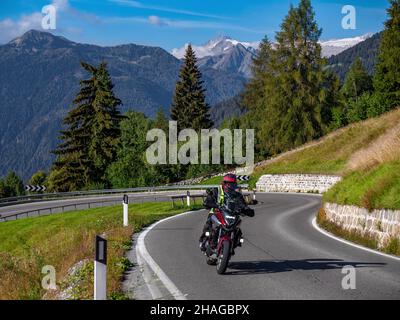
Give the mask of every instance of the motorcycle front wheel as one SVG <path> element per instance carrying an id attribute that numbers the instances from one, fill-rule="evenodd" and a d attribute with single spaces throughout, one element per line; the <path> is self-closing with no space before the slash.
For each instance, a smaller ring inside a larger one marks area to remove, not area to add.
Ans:
<path id="1" fill-rule="evenodd" d="M 230 256 L 231 242 L 226 240 L 222 242 L 222 246 L 221 253 L 218 257 L 217 264 L 217 272 L 218 274 L 222 274 L 225 273 L 226 270 L 229 262 Z"/>

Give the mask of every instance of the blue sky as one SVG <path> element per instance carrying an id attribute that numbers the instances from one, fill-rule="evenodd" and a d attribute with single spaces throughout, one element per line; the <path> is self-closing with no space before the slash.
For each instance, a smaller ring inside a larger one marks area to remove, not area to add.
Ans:
<path id="1" fill-rule="evenodd" d="M 5 43 L 31 28 L 41 29 L 42 7 L 53 3 L 57 8 L 57 28 L 54 32 L 75 41 L 105 45 L 132 43 L 160 46 L 168 50 L 179 47 L 188 42 L 199 45 L 219 35 L 227 35 L 242 41 L 256 41 L 262 39 L 265 34 L 273 38 L 291 3 L 296 5 L 298 0 L 143 0 L 137 1 L 129 0 L 0 0 L 0 43 Z M 386 9 L 389 5 L 387 0 L 313 0 L 312 4 L 315 10 L 317 22 L 323 30 L 321 39 L 326 40 L 336 38 L 354 37 L 369 32 L 373 33 L 383 29 L 383 23 L 386 19 Z M 357 10 L 356 30 L 344 30 L 340 24 L 343 17 L 341 12 L 343 5 L 353 5 Z"/>

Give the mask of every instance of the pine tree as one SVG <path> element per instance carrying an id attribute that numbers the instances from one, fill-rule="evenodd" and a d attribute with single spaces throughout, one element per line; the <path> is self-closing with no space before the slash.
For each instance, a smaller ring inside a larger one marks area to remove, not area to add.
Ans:
<path id="1" fill-rule="evenodd" d="M 251 70 L 252 70 L 252 78 L 246 86 L 245 92 L 243 96 L 243 103 L 247 109 L 251 108 L 255 108 L 259 103 L 259 102 L 264 100 L 265 96 L 264 87 L 266 83 L 267 79 L 266 78 L 270 76 L 268 66 L 271 54 L 271 44 L 267 36 L 261 42 L 258 49 L 257 55 L 253 58 Z"/>
<path id="2" fill-rule="evenodd" d="M 375 69 L 374 82 L 374 87 L 376 92 L 380 97 L 381 102 L 384 104 L 384 110 L 388 110 L 392 108 L 400 106 L 400 0 L 390 0 L 391 7 L 387 10 L 389 18 L 385 23 L 385 30 L 383 31 L 381 43 L 379 51 L 378 61 Z"/>
<path id="3" fill-rule="evenodd" d="M 81 66 L 91 74 L 91 78 L 80 81 L 81 90 L 73 101 L 74 107 L 67 115 L 63 121 L 67 128 L 61 131 L 61 142 L 53 153 L 57 155 L 52 171 L 49 176 L 49 189 L 56 191 L 71 191 L 93 186 L 106 184 L 106 169 L 115 159 L 120 136 L 119 122 L 123 118 L 117 108 L 122 102 L 113 94 L 113 85 L 105 63 L 101 63 L 97 68 L 82 61 Z"/>
<path id="4" fill-rule="evenodd" d="M 369 76 L 367 72 L 363 66 L 360 58 L 358 57 L 351 66 L 347 74 L 343 85 L 341 91 L 344 97 L 348 100 L 352 100 L 357 101 L 358 99 L 363 93 L 372 91 L 373 87 L 372 84 L 372 80 L 371 76 Z"/>
<path id="5" fill-rule="evenodd" d="M 244 127 L 249 128 L 257 128 L 256 135 L 256 142 L 255 146 L 258 156 L 263 157 L 267 156 L 268 154 L 267 150 L 263 146 L 265 139 L 264 127 L 267 107 L 268 95 L 267 97 L 266 87 L 271 76 L 270 64 L 272 48 L 268 37 L 265 37 L 261 42 L 256 56 L 253 60 L 252 69 L 252 78 L 247 84 L 242 97 L 242 104 L 247 111 L 248 111 L 241 121 Z"/>
<path id="6" fill-rule="evenodd" d="M 152 127 L 155 128 L 165 130 L 163 131 L 167 133 L 169 129 L 169 125 L 168 120 L 162 108 L 159 108 L 154 119 Z"/>
<path id="7" fill-rule="evenodd" d="M 209 128 L 213 125 L 209 115 L 209 107 L 205 100 L 205 89 L 203 89 L 203 82 L 201 79 L 201 73 L 196 64 L 196 56 L 190 44 L 187 48 L 185 55 L 185 61 L 180 71 L 179 79 L 176 85 L 174 98 L 171 108 L 171 119 L 178 122 L 178 130 L 186 128 L 191 128 L 198 130 L 205 128 Z"/>
<path id="8" fill-rule="evenodd" d="M 93 105 L 96 95 L 95 80 L 97 69 L 87 63 L 81 62 L 81 67 L 91 74 L 91 78 L 80 81 L 80 91 L 73 101 L 74 108 L 68 113 L 63 122 L 67 128 L 62 130 L 59 138 L 62 142 L 53 153 L 57 155 L 56 161 L 54 162 L 52 172 L 49 178 L 49 183 L 53 191 L 71 191 L 80 189 L 89 184 L 93 175 L 94 169 L 89 153 L 89 148 L 91 140 L 92 129 L 91 129 L 94 112 Z"/>
<path id="9" fill-rule="evenodd" d="M 4 184 L 8 189 L 10 193 L 8 196 L 20 196 L 25 194 L 24 186 L 22 180 L 14 171 L 10 171 L 7 175 L 4 180 Z"/>
<path id="10" fill-rule="evenodd" d="M 301 0 L 298 7 L 291 6 L 287 15 L 281 25 L 281 31 L 276 34 L 276 50 L 271 50 L 268 65 L 269 76 L 265 84 L 265 101 L 263 105 L 265 109 L 266 120 L 263 124 L 261 131 L 265 142 L 265 147 L 270 154 L 275 154 L 302 144 L 323 134 L 329 112 L 327 112 L 327 101 L 333 99 L 333 91 L 335 87 L 332 83 L 335 79 L 324 71 L 326 60 L 321 57 L 321 48 L 318 42 L 321 32 L 316 23 L 313 10 L 309 0 Z"/>
<path id="11" fill-rule="evenodd" d="M 101 63 L 95 73 L 95 98 L 93 102 L 94 113 L 91 122 L 91 141 L 89 151 L 89 155 L 94 167 L 93 176 L 91 179 L 93 184 L 105 184 L 105 173 L 108 166 L 115 160 L 117 149 L 120 139 L 120 121 L 123 117 L 120 113 L 118 107 L 121 103 L 120 99 L 116 98 L 113 92 L 113 85 L 109 74 L 106 67 L 106 63 Z"/>

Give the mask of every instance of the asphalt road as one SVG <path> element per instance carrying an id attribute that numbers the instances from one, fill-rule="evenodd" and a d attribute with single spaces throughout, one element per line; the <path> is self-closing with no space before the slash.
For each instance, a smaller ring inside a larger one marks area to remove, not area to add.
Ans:
<path id="1" fill-rule="evenodd" d="M 245 241 L 243 247 L 237 249 L 225 275 L 218 275 L 214 266 L 208 266 L 198 247 L 198 237 L 206 217 L 206 211 L 193 212 L 160 223 L 148 232 L 144 242 L 149 254 L 178 289 L 189 299 L 376 299 L 400 299 L 400 261 L 356 248 L 326 236 L 318 231 L 312 226 L 311 221 L 320 206 L 321 201 L 319 197 L 310 195 L 284 194 L 259 194 L 257 199 L 263 202 L 255 206 L 256 214 L 254 218 L 244 218 L 242 225 Z M 356 289 L 343 290 L 342 279 L 347 275 L 341 272 L 344 266 L 354 266 L 356 273 Z"/>
<path id="2" fill-rule="evenodd" d="M 36 210 L 43 210 L 49 208 L 56 208 L 61 206 L 65 206 L 64 210 L 66 211 L 86 209 L 88 208 L 87 202 L 97 202 L 97 204 L 93 203 L 91 207 L 114 205 L 122 202 L 122 195 L 106 195 L 102 196 L 94 196 L 78 197 L 67 199 L 52 200 L 32 202 L 0 207 L 0 217 L 4 218 L 18 213 L 30 211 L 29 216 L 36 216 L 37 214 Z M 128 194 L 130 203 L 157 201 L 170 201 L 172 195 L 182 195 L 186 193 L 186 191 L 165 191 L 161 192 L 144 192 Z M 198 194 L 203 192 L 201 191 L 193 191 L 192 189 L 191 194 Z M 63 211 L 60 207 L 59 209 L 53 210 L 54 213 L 61 212 Z M 50 210 L 41 212 L 41 214 L 50 214 Z"/>

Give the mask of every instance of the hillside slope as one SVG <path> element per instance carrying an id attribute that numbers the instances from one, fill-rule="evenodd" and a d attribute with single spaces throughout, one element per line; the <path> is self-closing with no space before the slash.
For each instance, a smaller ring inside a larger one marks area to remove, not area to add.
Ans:
<path id="1" fill-rule="evenodd" d="M 260 176 L 267 173 L 300 173 L 335 174 L 343 176 L 342 181 L 324 195 L 325 200 L 342 204 L 351 204 L 366 207 L 370 209 L 377 208 L 400 209 L 400 107 L 377 118 L 355 123 L 331 133 L 317 141 L 312 142 L 295 150 L 283 154 L 273 159 L 265 161 L 256 167 L 251 183 L 253 186 Z"/>
<path id="2" fill-rule="evenodd" d="M 370 37 L 354 46 L 336 55 L 332 56 L 328 60 L 328 66 L 332 71 L 338 75 L 339 79 L 343 82 L 348 70 L 353 62 L 359 57 L 369 74 L 372 75 L 374 70 L 379 49 L 381 38 L 382 32 L 379 32 Z"/>

